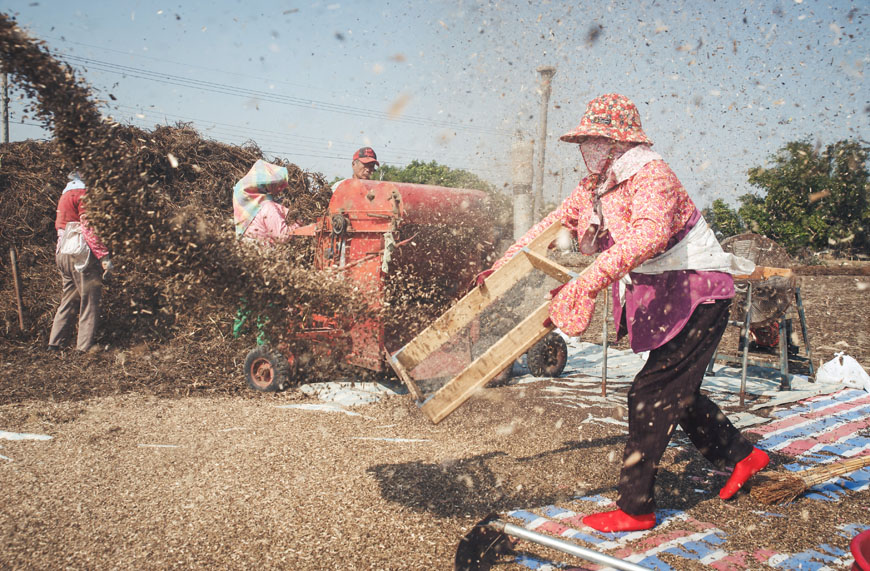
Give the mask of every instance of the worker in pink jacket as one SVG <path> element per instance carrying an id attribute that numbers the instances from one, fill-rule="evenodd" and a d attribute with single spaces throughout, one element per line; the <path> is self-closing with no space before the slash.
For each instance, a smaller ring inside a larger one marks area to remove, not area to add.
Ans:
<path id="1" fill-rule="evenodd" d="M 287 168 L 258 159 L 247 174 L 234 185 L 232 198 L 235 229 L 238 237 L 244 240 L 251 240 L 266 246 L 289 242 L 293 231 L 300 226 L 299 221 L 287 223 L 287 208 L 275 200 L 274 196 L 289 189 L 289 176 Z M 233 336 L 238 337 L 245 331 L 251 313 L 243 298 L 233 325 Z M 259 316 L 256 320 L 258 328 L 258 343 L 264 343 L 266 339 L 264 331 L 265 319 Z"/>
<path id="2" fill-rule="evenodd" d="M 287 168 L 258 159 L 247 174 L 237 182 L 233 189 L 233 200 L 234 220 L 237 236 L 255 240 L 268 245 L 287 242 L 293 230 L 299 227 L 299 222 L 287 223 L 287 208 L 275 200 L 273 196 L 289 189 Z"/>
<path id="3" fill-rule="evenodd" d="M 732 273 L 743 273 L 742 260 L 723 252 L 675 174 L 651 147 L 634 104 L 621 94 L 607 94 L 590 101 L 578 127 L 561 137 L 562 141 L 578 144 L 589 174 L 556 210 L 531 229 L 492 268 L 496 270 L 555 221 L 573 231 L 584 254 L 599 253 L 592 265 L 577 278 L 553 291 L 548 320 L 569 336 L 579 336 L 587 329 L 598 293 L 611 285 L 614 297 L 613 315 L 619 336 L 628 334 L 633 352 L 650 352 L 646 364 L 633 380 L 628 396 L 629 430 L 619 482 L 618 509 L 585 517 L 583 523 L 600 531 L 629 531 L 653 528 L 655 523 L 653 490 L 657 467 L 675 428 L 679 425 L 707 459 L 720 468 L 734 467 L 730 477 L 718 495 L 729 500 L 751 476 L 769 464 L 767 453 L 755 447 L 734 427 L 714 402 L 699 391 L 705 371 L 726 327 L 734 291 Z"/>
<path id="4" fill-rule="evenodd" d="M 58 238 L 56 249 L 56 262 L 63 279 L 63 291 L 60 304 L 54 318 L 49 338 L 49 350 L 59 351 L 66 342 L 78 313 L 77 350 L 87 351 L 93 346 L 99 319 L 103 279 L 112 269 L 112 263 L 107 249 L 88 226 L 84 201 L 86 186 L 76 173 L 71 173 L 57 205 L 55 226 Z"/>

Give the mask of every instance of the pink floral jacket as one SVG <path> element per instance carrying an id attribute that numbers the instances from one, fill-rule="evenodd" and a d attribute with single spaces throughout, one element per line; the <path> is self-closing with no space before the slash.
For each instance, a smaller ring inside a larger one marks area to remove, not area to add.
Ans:
<path id="1" fill-rule="evenodd" d="M 608 186 L 615 186 L 599 198 L 606 238 L 598 240 L 601 252 L 584 274 L 564 287 L 551 303 L 550 318 L 565 334 L 578 335 L 587 327 L 598 292 L 617 281 L 645 261 L 671 247 L 701 216 L 677 177 L 663 160 L 652 160 L 624 180 L 614 179 L 611 171 Z M 678 334 L 698 304 L 708 300 L 732 298 L 734 294 L 732 276 L 723 273 L 680 270 L 657 275 L 632 274 L 632 285 L 628 286 L 624 300 L 618 299 L 618 288 L 614 287 L 614 318 L 619 328 L 623 304 L 626 312 L 626 326 L 633 350 L 640 352 L 659 347 Z M 560 206 L 531 229 L 493 266 L 495 270 L 557 220 L 582 237 L 592 218 L 596 190 L 587 176 Z"/>

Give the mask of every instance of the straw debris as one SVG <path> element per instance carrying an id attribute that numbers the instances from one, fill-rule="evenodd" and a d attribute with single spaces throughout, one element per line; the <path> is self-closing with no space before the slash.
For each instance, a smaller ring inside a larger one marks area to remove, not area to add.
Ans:
<path id="1" fill-rule="evenodd" d="M 825 482 L 835 477 L 849 473 L 866 466 L 870 465 L 870 455 L 867 455 L 825 465 L 794 473 L 773 473 L 766 475 L 766 479 L 753 487 L 750 493 L 753 498 L 765 504 L 770 505 L 784 504 L 790 502 L 814 486 Z"/>
<path id="2" fill-rule="evenodd" d="M 4 147 L 4 176 L 11 161 L 19 163 L 21 175 L 3 181 L 11 200 L 3 199 L 4 226 L 0 233 L 3 248 L 22 243 L 22 266 L 45 265 L 51 261 L 37 250 L 51 250 L 53 209 L 69 169 L 77 169 L 89 186 L 87 204 L 90 222 L 111 251 L 119 270 L 107 313 L 125 323 L 126 332 L 148 330 L 157 335 L 194 317 L 201 319 L 216 313 L 232 314 L 242 299 L 251 311 L 267 318 L 269 336 L 277 341 L 287 336 L 287 327 L 301 324 L 310 313 L 356 315 L 366 312 L 363 293 L 334 273 L 314 271 L 309 244 L 290 244 L 267 251 L 237 241 L 231 224 L 231 187 L 263 153 L 253 144 L 235 147 L 202 139 L 189 125 L 164 126 L 148 132 L 101 117 L 89 87 L 78 80 L 70 67 L 56 60 L 39 41 L 32 40 L 8 16 L 0 14 L 0 56 L 8 73 L 33 101 L 31 112 L 54 131 L 52 143 L 27 142 Z M 291 188 L 285 197 L 293 219 L 310 220 L 325 210 L 330 194 L 323 176 L 278 159 L 270 159 L 289 167 Z M 51 304 L 29 303 L 41 326 L 49 322 Z M 130 306 L 121 308 L 124 299 Z"/>

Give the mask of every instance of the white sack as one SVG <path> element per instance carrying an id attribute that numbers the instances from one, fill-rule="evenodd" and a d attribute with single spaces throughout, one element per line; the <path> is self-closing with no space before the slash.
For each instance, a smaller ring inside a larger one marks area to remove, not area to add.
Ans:
<path id="1" fill-rule="evenodd" d="M 850 387 L 864 390 L 870 392 L 870 376 L 854 358 L 841 352 L 835 354 L 835 358 L 821 365 L 816 375 L 817 382 L 843 384 Z"/>

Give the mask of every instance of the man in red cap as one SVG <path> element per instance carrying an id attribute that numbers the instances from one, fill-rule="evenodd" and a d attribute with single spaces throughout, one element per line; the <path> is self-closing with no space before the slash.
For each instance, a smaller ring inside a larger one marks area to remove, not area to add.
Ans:
<path id="1" fill-rule="evenodd" d="M 578 144 L 589 174 L 562 204 L 527 233 L 492 267 L 497 269 L 552 224 L 559 222 L 577 236 L 582 253 L 599 253 L 593 263 L 576 279 L 552 291 L 547 325 L 555 325 L 566 335 L 579 336 L 588 328 L 598 293 L 611 285 L 614 298 L 614 318 L 619 337 L 628 333 L 633 352 L 650 352 L 647 361 L 633 381 L 628 396 L 629 425 L 615 510 L 584 517 L 584 524 L 603 532 L 647 530 L 655 526 L 654 486 L 657 468 L 675 428 L 680 426 L 703 455 L 718 468 L 734 467 L 719 496 L 730 500 L 751 476 L 769 464 L 768 454 L 752 445 L 731 423 L 715 403 L 700 391 L 705 370 L 727 325 L 734 288 L 732 274 L 746 272 L 749 262 L 725 253 L 671 168 L 650 148 L 652 144 L 643 131 L 636 106 L 620 94 L 607 94 L 590 101 L 578 127 L 561 137 L 562 141 Z"/>
<path id="2" fill-rule="evenodd" d="M 354 153 L 352 161 L 353 179 L 370 180 L 373 173 L 379 165 L 376 154 L 371 147 L 362 147 Z"/>
<path id="3" fill-rule="evenodd" d="M 355 152 L 352 159 L 352 179 L 363 180 L 370 180 L 373 173 L 379 165 L 376 154 L 371 147 L 362 147 Z M 331 188 L 333 192 L 345 181 L 350 179 L 342 179 L 333 183 Z"/>

